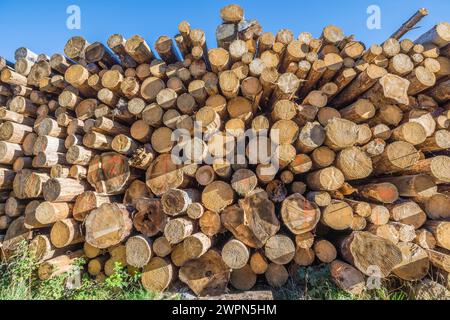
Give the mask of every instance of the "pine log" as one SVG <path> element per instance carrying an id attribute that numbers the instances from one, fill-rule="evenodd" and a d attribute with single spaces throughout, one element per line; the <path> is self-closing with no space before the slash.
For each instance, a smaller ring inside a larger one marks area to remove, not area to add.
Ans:
<path id="1" fill-rule="evenodd" d="M 449 237 L 450 231 L 450 222 L 442 221 L 436 221 L 428 220 L 425 224 L 425 228 L 433 234 L 436 240 L 438 246 L 448 250 L 450 250 L 450 241 Z"/>
<path id="2" fill-rule="evenodd" d="M 79 243 L 83 242 L 84 240 L 81 229 L 81 225 L 73 219 L 65 219 L 58 221 L 52 226 L 50 234 L 50 239 L 52 244 L 57 248 L 62 248 Z"/>
<path id="3" fill-rule="evenodd" d="M 243 243 L 238 240 L 234 239 L 226 243 L 223 248 L 221 253 L 223 261 L 229 268 L 237 270 L 243 268 L 248 262 L 250 257 L 249 254 L 250 254 L 249 249 Z"/>
<path id="4" fill-rule="evenodd" d="M 288 264 L 294 258 L 295 252 L 295 247 L 293 241 L 289 237 L 282 235 L 276 235 L 270 238 L 269 238 L 265 245 L 265 256 L 272 262 L 277 264 L 284 265 Z"/>
<path id="5" fill-rule="evenodd" d="M 307 183 L 309 187 L 313 190 L 318 191 L 333 191 L 337 190 L 343 186 L 345 178 L 342 172 L 335 167 L 331 166 L 329 167 L 312 173 L 307 176 Z"/>
<path id="6" fill-rule="evenodd" d="M 353 209 L 346 203 L 342 201 L 334 200 L 323 210 L 321 220 L 322 223 L 334 230 L 345 230 L 351 227 L 353 220 Z"/>
<path id="7" fill-rule="evenodd" d="M 219 253 L 213 250 L 209 250 L 208 252 L 198 259 L 189 261 L 179 270 L 179 279 L 183 282 L 187 284 L 194 293 L 200 296 L 211 295 L 218 295 L 223 294 L 224 290 L 225 290 L 229 280 L 230 274 L 229 268 L 224 263 Z"/>
<path id="8" fill-rule="evenodd" d="M 359 74 L 354 81 L 343 90 L 331 103 L 335 106 L 340 106 L 347 105 L 353 101 L 362 94 L 368 90 L 374 85 L 376 84 L 379 79 L 386 75 L 387 71 L 383 68 L 377 66 L 371 63 L 368 68 Z"/>
<path id="9" fill-rule="evenodd" d="M 392 205 L 387 205 L 388 210 L 389 209 L 392 220 L 405 224 L 414 226 L 417 229 L 421 227 L 425 222 L 427 217 L 425 213 L 417 203 L 410 201 L 402 202 Z"/>
<path id="10" fill-rule="evenodd" d="M 154 199 L 142 198 L 135 201 L 135 206 L 138 212 L 133 218 L 133 224 L 136 230 L 148 237 L 153 237 L 164 230 L 165 227 L 168 220 L 168 218 L 164 213 L 162 207 L 161 201 L 158 199 Z"/>
<path id="11" fill-rule="evenodd" d="M 85 221 L 86 232 L 85 236 L 86 242 L 95 247 L 103 249 L 116 245 L 123 241 L 130 233 L 132 228 L 132 222 L 129 216 L 129 213 L 126 208 L 119 204 L 113 203 L 104 203 L 99 208 L 92 211 L 87 217 Z"/>
<path id="12" fill-rule="evenodd" d="M 402 255 L 400 249 L 389 241 L 366 232 L 355 232 L 343 240 L 341 244 L 341 253 L 344 259 L 349 263 L 355 266 L 361 272 L 368 276 L 376 275 L 383 278 L 387 277 L 397 265 L 401 263 L 402 259 Z"/>
<path id="13" fill-rule="evenodd" d="M 211 211 L 205 211 L 203 215 L 200 217 L 199 222 L 199 226 L 201 231 L 206 235 L 210 237 L 212 237 L 224 231 L 221 221 L 221 217 L 218 213 Z"/>
<path id="14" fill-rule="evenodd" d="M 47 201 L 54 202 L 70 202 L 75 201 L 76 197 L 86 191 L 88 187 L 86 183 L 72 179 L 64 179 L 60 178 L 56 179 L 52 178 L 44 183 L 42 191 L 43 196 Z"/>
<path id="15" fill-rule="evenodd" d="M 363 179 L 371 175 L 373 168 L 371 159 L 360 149 L 356 147 L 352 147 L 343 150 L 339 153 L 336 159 L 336 167 L 341 170 L 346 180 L 354 180 Z"/>
<path id="16" fill-rule="evenodd" d="M 110 203 L 112 199 L 111 197 L 98 194 L 92 191 L 86 191 L 77 196 L 74 204 L 72 213 L 74 219 L 78 221 L 83 222 L 90 212 L 95 209 L 99 207 L 104 203 Z"/>
<path id="17" fill-rule="evenodd" d="M 399 243 L 398 245 L 402 253 L 402 261 L 393 271 L 394 274 L 400 278 L 407 281 L 417 281 L 422 279 L 428 274 L 429 270 L 430 263 L 427 252 L 423 249 L 417 245 L 412 243 Z"/>
<path id="18" fill-rule="evenodd" d="M 277 233 L 281 225 L 275 215 L 275 209 L 273 204 L 270 200 L 254 195 L 240 201 L 240 207 L 236 206 L 232 206 L 225 209 L 221 216 L 221 220 L 223 224 L 236 238 L 244 243 L 248 246 L 254 248 L 262 248 L 269 238 Z"/>
<path id="19" fill-rule="evenodd" d="M 16 174 L 13 183 L 13 187 L 15 196 L 20 199 L 30 199 L 42 197 L 43 187 L 44 185 L 50 178 L 48 174 L 35 172 L 26 169 Z"/>
<path id="20" fill-rule="evenodd" d="M 331 276 L 335 284 L 341 289 L 351 294 L 358 295 L 362 294 L 365 288 L 366 282 L 363 274 L 359 270 L 348 264 L 339 260 L 335 260 L 330 264 L 330 268 Z"/>
<path id="21" fill-rule="evenodd" d="M 403 170 L 413 165 L 418 162 L 420 156 L 414 146 L 406 142 L 398 141 L 391 144 L 388 144 L 383 153 L 379 156 L 373 158 L 375 175 L 381 173 L 386 174 L 398 172 Z"/>
<path id="22" fill-rule="evenodd" d="M 437 187 L 435 183 L 431 177 L 427 175 L 415 175 L 407 176 L 409 175 L 404 175 L 400 177 L 392 177 L 380 179 L 381 181 L 394 184 L 398 190 L 398 194 L 403 197 L 417 197 L 428 198 L 433 195 L 437 193 Z"/>
<path id="23" fill-rule="evenodd" d="M 175 271 L 173 265 L 168 261 L 162 258 L 158 257 L 153 257 L 150 261 L 143 269 L 141 281 L 144 288 L 150 291 L 162 292 L 166 290 L 175 279 Z"/>
<path id="24" fill-rule="evenodd" d="M 62 255 L 55 258 L 49 260 L 40 265 L 38 271 L 38 276 L 40 280 L 46 280 L 51 279 L 57 276 L 70 271 L 75 267 L 75 262 L 83 256 L 83 252 L 84 251 L 80 250 L 66 255 Z"/>
<path id="25" fill-rule="evenodd" d="M 149 239 L 141 235 L 137 235 L 139 236 L 134 236 L 128 239 L 126 243 L 126 258 L 127 264 L 137 268 L 141 268 L 146 266 L 150 261 L 152 257 L 153 253 L 152 248 L 152 243 Z"/>

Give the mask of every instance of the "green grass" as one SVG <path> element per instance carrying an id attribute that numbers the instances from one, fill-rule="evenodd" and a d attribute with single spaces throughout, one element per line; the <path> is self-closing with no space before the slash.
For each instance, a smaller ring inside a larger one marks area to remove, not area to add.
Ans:
<path id="1" fill-rule="evenodd" d="M 53 278 L 48 280 L 42 281 L 37 278 L 37 273 L 38 265 L 27 249 L 26 243 L 23 243 L 8 261 L 1 261 L 0 266 L 0 300 L 149 300 L 172 299 L 179 299 L 178 295 L 174 295 L 162 294 L 145 290 L 139 280 L 141 275 L 137 274 L 133 276 L 129 275 L 123 267 L 118 264 L 115 267 L 115 273 L 101 282 L 94 281 L 87 273 L 80 273 L 86 263 L 83 259 L 79 259 L 72 271 Z M 76 285 L 71 284 L 78 274 L 83 274 Z"/>
<path id="2" fill-rule="evenodd" d="M 296 300 L 407 300 L 408 295 L 396 281 L 385 281 L 382 285 L 380 289 L 372 290 L 366 290 L 362 295 L 358 296 L 350 294 L 338 288 L 333 282 L 330 275 L 329 266 L 324 264 L 316 266 L 299 268 L 296 279 L 290 279 L 287 285 L 275 292 L 275 298 L 279 299 Z"/>

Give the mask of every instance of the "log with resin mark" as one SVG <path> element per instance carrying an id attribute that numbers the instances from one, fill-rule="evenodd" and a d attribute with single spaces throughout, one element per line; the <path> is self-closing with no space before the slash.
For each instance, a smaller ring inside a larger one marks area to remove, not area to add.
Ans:
<path id="1" fill-rule="evenodd" d="M 128 158 L 116 153 L 105 153 L 100 156 L 95 156 L 93 160 L 90 162 L 87 177 L 88 182 L 100 193 L 109 194 L 119 194 L 124 192 L 127 187 L 136 177 L 134 170 L 130 169 L 128 162 Z"/>
<path id="2" fill-rule="evenodd" d="M 229 281 L 230 275 L 229 267 L 223 261 L 220 254 L 213 250 L 209 250 L 208 252 L 198 259 L 189 261 L 179 270 L 179 278 L 182 282 L 187 284 L 194 293 L 200 296 L 210 295 L 211 296 L 223 294 Z"/>
<path id="3" fill-rule="evenodd" d="M 385 182 L 383 183 L 372 183 L 360 186 L 358 189 L 359 196 L 370 201 L 374 201 L 378 203 L 394 203 L 399 197 L 399 192 L 396 186 L 391 183 Z"/>
<path id="4" fill-rule="evenodd" d="M 281 213 L 283 221 L 290 231 L 297 235 L 305 233 L 310 231 L 314 229 L 318 223 L 320 218 L 320 211 L 318 207 L 314 204 L 305 199 L 302 195 L 298 194 L 294 194 L 284 200 L 282 206 Z"/>

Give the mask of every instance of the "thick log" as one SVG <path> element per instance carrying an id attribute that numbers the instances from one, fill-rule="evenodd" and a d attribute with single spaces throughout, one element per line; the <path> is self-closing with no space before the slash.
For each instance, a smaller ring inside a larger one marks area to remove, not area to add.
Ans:
<path id="1" fill-rule="evenodd" d="M 155 199 L 141 198 L 136 201 L 135 205 L 138 212 L 133 218 L 133 222 L 134 226 L 139 232 L 148 237 L 152 237 L 163 231 L 169 218 L 164 214 L 161 203 L 160 199 Z"/>
<path id="2" fill-rule="evenodd" d="M 169 261 L 159 257 L 153 257 L 150 261 L 143 269 L 141 281 L 144 288 L 150 291 L 162 292 L 166 290 L 175 279 L 175 270 L 173 265 Z"/>
<path id="3" fill-rule="evenodd" d="M 378 80 L 384 76 L 388 72 L 383 68 L 379 67 L 371 63 L 368 68 L 359 74 L 354 81 L 343 90 L 331 103 L 335 106 L 340 106 L 347 105 L 353 101 L 362 94 L 368 90 L 377 83 Z"/>
<path id="4" fill-rule="evenodd" d="M 431 29 L 427 32 L 420 36 L 415 42 L 416 44 L 420 44 L 424 45 L 429 44 L 433 44 L 441 48 L 447 45 L 450 41 L 450 23 L 444 22 L 436 25 Z"/>
<path id="5" fill-rule="evenodd" d="M 76 197 L 75 204 L 74 202 L 72 214 L 74 219 L 78 221 L 83 222 L 89 213 L 93 210 L 99 207 L 104 203 L 110 203 L 112 199 L 111 197 L 98 194 L 92 191 L 85 191 Z"/>
<path id="6" fill-rule="evenodd" d="M 343 150 L 339 153 L 336 159 L 336 167 L 341 170 L 346 180 L 355 180 L 362 179 L 366 178 L 372 174 L 373 168 L 371 159 L 360 149 L 356 147 L 352 147 Z"/>
<path id="7" fill-rule="evenodd" d="M 295 253 L 295 247 L 293 241 L 288 237 L 284 235 L 276 235 L 270 238 L 269 238 L 265 245 L 265 255 L 271 262 L 282 265 L 286 265 L 293 260 Z"/>
<path id="8" fill-rule="evenodd" d="M 331 276 L 335 284 L 341 289 L 351 294 L 358 295 L 362 294 L 366 284 L 364 276 L 359 270 L 348 264 L 339 260 L 335 260 L 330 264 L 330 268 Z"/>
<path id="9" fill-rule="evenodd" d="M 337 200 L 333 200 L 330 205 L 327 206 L 323 211 L 321 219 L 322 223 L 327 226 L 334 230 L 345 230 L 350 228 L 352 224 L 353 220 L 353 208 L 346 203 L 342 201 Z"/>
<path id="10" fill-rule="evenodd" d="M 188 285 L 194 293 L 200 296 L 211 295 L 218 295 L 222 294 L 226 288 L 230 277 L 230 273 L 229 269 L 223 261 L 219 253 L 213 250 L 209 250 L 208 252 L 198 259 L 189 261 L 179 270 L 179 279 Z"/>
<path id="11" fill-rule="evenodd" d="M 97 192 L 107 194 L 118 194 L 123 193 L 131 182 L 136 178 L 133 173 L 129 168 L 128 159 L 121 155 L 114 153 L 105 153 L 100 156 L 97 156 L 90 162 L 87 177 L 88 182 L 95 188 Z"/>
<path id="12" fill-rule="evenodd" d="M 130 234 L 132 227 L 132 222 L 129 216 L 130 214 L 124 206 L 116 203 L 104 203 L 99 208 L 92 211 L 87 217 L 85 221 L 86 232 L 85 236 L 86 242 L 97 248 L 103 249 L 111 247 L 120 243 Z"/>
<path id="13" fill-rule="evenodd" d="M 243 243 L 238 240 L 234 239 L 226 243 L 223 248 L 221 254 L 224 262 L 230 269 L 238 270 L 244 267 L 248 263 L 250 256 L 250 252 L 247 246 Z"/>
<path id="14" fill-rule="evenodd" d="M 215 181 L 207 186 L 203 191 L 202 196 L 202 202 L 207 209 L 216 212 L 220 212 L 226 208 L 226 207 L 231 205 L 234 201 L 234 191 L 230 185 L 221 181 Z"/>
<path id="15" fill-rule="evenodd" d="M 366 275 L 371 276 L 376 272 L 378 276 L 384 278 L 388 276 L 396 266 L 400 264 L 402 260 L 402 255 L 400 249 L 389 241 L 366 232 L 355 232 L 343 240 L 341 244 L 341 253 L 344 259 L 349 263 L 353 265 L 360 271 Z M 366 254 L 366 252 L 370 252 L 372 254 Z"/>
<path id="16" fill-rule="evenodd" d="M 413 175 L 409 176 L 405 175 L 400 177 L 392 177 L 380 179 L 380 181 L 391 183 L 395 185 L 398 191 L 398 194 L 403 197 L 409 197 L 428 198 L 433 195 L 437 193 L 437 187 L 431 176 L 425 175 Z"/>
<path id="17" fill-rule="evenodd" d="M 223 224 L 236 238 L 244 243 L 248 246 L 254 248 L 262 248 L 269 238 L 277 233 L 281 225 L 275 215 L 275 209 L 273 204 L 270 200 L 254 195 L 240 201 L 240 207 L 236 206 L 232 206 L 225 209 L 221 216 L 221 220 Z"/>
<path id="18" fill-rule="evenodd" d="M 306 233 L 314 229 L 318 223 L 320 218 L 320 211 L 316 205 L 306 200 L 302 195 L 298 194 L 294 194 L 283 201 L 281 212 L 282 218 L 284 223 L 288 228 L 292 232 L 297 235 L 301 234 Z"/>

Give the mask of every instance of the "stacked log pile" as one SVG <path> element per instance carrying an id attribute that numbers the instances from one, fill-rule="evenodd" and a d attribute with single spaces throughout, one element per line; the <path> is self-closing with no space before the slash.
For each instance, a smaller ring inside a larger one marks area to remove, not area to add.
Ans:
<path id="1" fill-rule="evenodd" d="M 0 106 L 0 228 L 3 232 L 3 254 L 6 258 L 22 240 L 28 241 L 40 264 L 39 277 L 45 280 L 71 269 L 76 258 L 88 259 L 87 273 L 100 279 L 112 274 L 118 261 L 132 273 L 141 272 L 143 285 L 150 290 L 165 291 L 177 278 L 198 295 L 223 294 L 229 284 L 240 290 L 250 290 L 260 277 L 273 287 L 281 287 L 298 268 L 318 263 L 329 263 L 332 276 L 341 289 L 361 294 L 368 276 L 384 278 L 392 274 L 407 282 L 426 278 L 432 269 L 449 280 L 450 242 L 450 50 L 450 24 L 440 23 L 414 41 L 400 38 L 427 13 L 422 9 L 385 43 L 367 47 L 335 26 L 327 26 L 318 39 L 303 31 L 297 38 L 288 28 L 275 34 L 264 32 L 257 20 L 245 20 L 242 7 L 231 5 L 221 9 L 222 24 L 216 29 L 218 48 L 207 48 L 204 30 L 194 29 L 186 22 L 179 23 L 179 35 L 159 37 L 153 47 L 138 35 L 126 39 L 118 33 L 110 37 L 106 45 L 76 36 L 66 43 L 63 54 L 39 55 L 26 48 L 17 49 L 15 65 L 1 58 Z M 227 143 L 242 140 L 246 131 L 254 134 L 241 153 L 240 163 L 223 159 Z M 192 162 L 177 163 L 172 155 L 176 149 Z M 263 148 L 265 154 L 251 152 Z M 208 164 L 207 157 L 217 157 Z"/>

